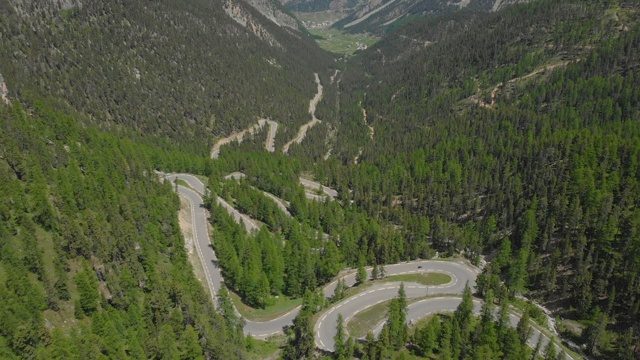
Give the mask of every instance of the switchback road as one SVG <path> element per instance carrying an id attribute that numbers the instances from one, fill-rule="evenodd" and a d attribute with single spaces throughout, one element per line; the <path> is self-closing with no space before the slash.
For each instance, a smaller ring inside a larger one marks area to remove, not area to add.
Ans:
<path id="1" fill-rule="evenodd" d="M 438 272 L 447 274 L 452 278 L 449 283 L 437 286 L 429 286 L 412 283 L 405 283 L 405 290 L 408 298 L 420 298 L 429 295 L 443 295 L 443 297 L 435 297 L 419 300 L 409 305 L 407 321 L 416 321 L 435 312 L 451 312 L 460 304 L 460 297 L 450 296 L 462 294 L 466 283 L 473 288 L 480 270 L 461 262 L 430 260 L 424 260 L 384 266 L 387 276 L 404 274 Z M 190 204 L 195 245 L 206 274 L 206 282 L 215 305 L 217 292 L 223 280 L 221 272 L 217 265 L 218 261 L 210 241 L 207 222 L 208 215 L 204 207 L 201 196 L 205 191 L 205 186 L 197 177 L 187 174 L 176 174 L 166 175 L 158 173 L 173 182 L 177 177 L 187 182 L 192 189 L 182 186 L 177 187 L 178 193 L 188 199 Z M 314 333 L 317 347 L 326 350 L 333 351 L 333 338 L 335 334 L 338 314 L 342 314 L 347 322 L 358 313 L 380 302 L 389 300 L 397 296 L 400 283 L 396 282 L 375 284 L 334 305 L 319 315 L 314 326 Z M 263 338 L 283 332 L 283 328 L 292 325 L 293 320 L 300 310 L 298 306 L 287 313 L 273 320 L 262 322 L 246 321 L 244 332 L 258 338 Z M 534 347 L 541 335 L 545 347 L 550 338 L 533 327 L 528 343 Z M 340 276 L 349 288 L 355 284 L 355 270 Z M 336 280 L 323 288 L 324 296 L 331 297 L 337 284 Z M 511 325 L 515 326 L 519 320 L 519 316 L 513 313 L 509 315 Z M 479 313 L 481 305 L 480 300 L 474 300 L 475 313 Z M 383 324 L 379 324 L 373 331 L 379 332 Z M 371 268 L 367 268 L 367 274 L 371 275 Z M 574 359 L 568 355 L 568 359 Z"/>

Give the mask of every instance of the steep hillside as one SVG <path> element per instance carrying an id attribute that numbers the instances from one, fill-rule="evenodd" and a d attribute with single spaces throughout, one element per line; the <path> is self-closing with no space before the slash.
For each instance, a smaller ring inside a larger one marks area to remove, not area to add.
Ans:
<path id="1" fill-rule="evenodd" d="M 1 0 L 0 29 L 4 39 L 0 44 L 0 70 L 15 97 L 28 102 L 35 96 L 52 96 L 62 100 L 73 108 L 87 114 L 102 127 L 114 130 L 122 125 L 126 130 L 141 134 L 168 137 L 195 151 L 203 151 L 211 138 L 245 127 L 260 117 L 271 117 L 286 125 L 296 126 L 306 121 L 306 102 L 314 94 L 313 69 L 322 70 L 331 59 L 324 53 L 302 32 L 278 24 L 289 25 L 295 28 L 297 23 L 279 16 L 280 12 L 274 4 L 270 11 L 270 20 L 247 3 L 239 1 L 215 2 L 202 0 L 185 2 L 160 1 L 150 3 L 143 1 L 114 1 L 62 2 L 62 8 L 56 2 Z"/>
<path id="2" fill-rule="evenodd" d="M 404 0 L 345 1 L 341 0 L 323 1 L 294 0 L 289 1 L 284 0 L 283 4 L 289 9 L 300 12 L 338 11 L 345 14 L 344 18 L 336 22 L 332 27 L 352 33 L 365 33 L 382 34 L 405 23 L 418 19 L 431 18 L 453 13 L 463 9 L 475 11 L 492 12 L 498 11 L 509 5 L 528 2 L 530 0 L 466 0 L 454 1 L 438 0 L 434 1 Z"/>
<path id="3" fill-rule="evenodd" d="M 398 31 L 354 59 L 340 77 L 340 84 L 326 89 L 327 104 L 319 109 L 321 118 L 337 118 L 334 147 L 327 163 L 317 160 L 327 184 L 340 190 L 351 189 L 354 203 L 394 223 L 403 232 L 409 249 L 421 224 L 427 224 L 427 236 L 438 251 L 450 254 L 462 252 L 479 263 L 481 254 L 500 255 L 488 269 L 480 289 L 534 296 L 556 310 L 557 315 L 580 321 L 577 327 L 560 329 L 589 352 L 603 358 L 625 357 L 616 351 L 629 348 L 628 341 L 637 341 L 637 331 L 626 331 L 637 322 L 640 303 L 637 235 L 640 173 L 636 162 L 640 157 L 640 92 L 640 42 L 639 9 L 638 2 L 616 1 L 597 4 L 566 0 L 540 1 L 489 14 L 461 13 L 415 23 Z M 306 153 L 325 154 L 324 139 L 309 135 L 317 150 L 307 146 Z"/>
<path id="4" fill-rule="evenodd" d="M 431 18 L 453 13 L 462 10 L 489 12 L 499 11 L 509 5 L 528 2 L 530 0 L 475 0 L 443 1 L 393 0 L 389 1 L 379 1 L 369 2 L 361 6 L 354 8 L 351 14 L 332 26 L 351 32 L 362 32 L 381 33 L 388 32 L 390 28 L 396 28 L 408 22 L 419 19 Z"/>
<path id="5" fill-rule="evenodd" d="M 196 278 L 188 262 L 176 215 L 179 203 L 169 184 L 160 183 L 152 170 L 160 164 L 156 159 L 181 159 L 181 153 L 165 152 L 144 139 L 129 140 L 79 124 L 78 118 L 59 113 L 43 101 L 27 112 L 15 99 L 10 107 L 0 103 L 0 241 L 0 359 L 169 359 L 244 359 L 244 339 L 241 330 L 218 313 Z"/>
<path id="6" fill-rule="evenodd" d="M 552 339 L 563 338 L 565 347 L 595 359 L 638 359 L 640 331 L 640 1 L 543 0 L 506 7 L 512 1 L 410 2 L 401 0 L 362 4 L 342 2 L 358 12 L 340 25 L 357 32 L 398 26 L 376 45 L 338 60 L 319 50 L 284 9 L 266 0 L 180 1 L 0 0 L 0 225 L 0 359 L 169 359 L 318 358 L 335 349 L 335 358 L 393 358 L 411 355 L 433 358 L 534 359 L 544 345 L 545 358 L 557 359 Z M 365 310 L 379 313 L 361 333 L 380 331 L 377 341 L 369 334 L 363 344 L 347 338 L 344 328 Z M 461 307 L 450 317 L 435 316 L 410 339 L 410 322 L 451 307 L 452 298 L 424 298 L 442 294 L 464 294 Z M 516 331 L 506 330 L 511 304 L 522 312 Z M 475 321 L 472 288 L 482 300 L 481 319 Z M 245 337 L 245 333 L 265 337 L 287 333 L 268 343 Z M 194 195 L 184 199 L 181 216 L 174 191 Z M 529 349 L 526 341 L 538 330 L 538 349 Z M 529 314 L 546 329 L 529 331 Z M 549 317 L 528 301 L 533 299 L 549 309 Z M 500 316 L 494 325 L 494 299 L 500 303 Z M 409 305 L 425 305 L 410 318 Z M 435 269 L 442 281 L 426 281 Z M 193 252 L 187 253 L 180 228 Z"/>
<path id="7" fill-rule="evenodd" d="M 302 30 L 301 24 L 290 14 L 283 7 L 280 3 L 274 0 L 248 0 L 247 2 L 267 18 L 278 25 L 285 26 L 299 31 Z M 231 1 L 226 3 L 229 4 L 233 2 Z"/>

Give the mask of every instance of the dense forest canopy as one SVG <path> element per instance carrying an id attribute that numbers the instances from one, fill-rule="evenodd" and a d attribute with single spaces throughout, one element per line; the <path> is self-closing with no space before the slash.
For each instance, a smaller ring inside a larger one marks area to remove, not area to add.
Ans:
<path id="1" fill-rule="evenodd" d="M 176 216 L 178 203 L 168 184 L 161 184 L 154 173 L 155 165 L 152 154 L 171 156 L 152 145 L 145 145 L 91 128 L 83 128 L 75 118 L 53 110 L 50 105 L 40 104 L 29 113 L 15 102 L 12 107 L 0 106 L 2 157 L 0 163 L 1 182 L 0 223 L 0 288 L 1 308 L 0 352 L 2 358 L 78 359 L 83 358 L 173 358 L 192 359 L 241 357 L 244 340 L 242 333 L 215 311 L 205 292 L 194 276 L 187 259 Z"/>
<path id="2" fill-rule="evenodd" d="M 191 152 L 204 153 L 214 137 L 224 135 L 253 123 L 260 117 L 271 117 L 282 123 L 296 127 L 306 119 L 306 100 L 313 95 L 313 69 L 329 66 L 332 57 L 320 50 L 306 34 L 277 26 L 247 5 L 245 16 L 252 22 L 248 28 L 239 24 L 226 14 L 219 2 L 205 1 L 174 2 L 116 1 L 90 1 L 62 10 L 56 2 L 3 0 L 0 5 L 3 10 L 0 22 L 0 55 L 1 71 L 13 94 L 28 102 L 41 96 L 53 96 L 88 115 L 104 128 L 115 131 L 120 125 L 145 136 L 154 135 L 172 140 Z M 262 39 L 251 32 L 251 26 L 263 29 Z"/>
<path id="3" fill-rule="evenodd" d="M 398 227 L 408 245 L 415 237 L 416 224 L 429 223 L 425 239 L 437 250 L 448 254 L 463 253 L 472 259 L 504 253 L 488 266 L 481 289 L 531 295 L 548 302 L 564 317 L 609 322 L 608 329 L 618 333 L 637 328 L 640 305 L 638 255 L 638 190 L 640 149 L 639 106 L 639 29 L 637 20 L 638 2 L 611 2 L 539 1 L 492 14 L 461 13 L 406 26 L 351 61 L 331 102 L 324 103 L 320 116 L 337 116 L 338 136 L 353 139 L 341 152 L 333 151 L 334 160 L 317 164 L 330 186 L 352 190 L 352 200 L 371 216 L 384 219 Z M 589 348 L 594 352 L 614 357 L 615 346 L 608 340 Z M 365 125 L 376 129 L 372 142 L 360 135 L 367 132 Z"/>
<path id="4" fill-rule="evenodd" d="M 320 290 L 345 268 L 357 269 L 359 285 L 367 279 L 366 266 L 374 267 L 377 280 L 387 264 L 436 257 L 462 257 L 483 268 L 475 291 L 485 301 L 479 318 L 471 316 L 469 288 L 455 314 L 438 316 L 410 328 L 405 325 L 407 301 L 403 292 L 389 302 L 387 321 L 376 340 L 371 333 L 362 342 L 348 337 L 339 321 L 333 357 L 379 359 L 406 356 L 433 358 L 556 358 L 555 348 L 526 347 L 527 318 L 541 313 L 527 307 L 516 330 L 504 326 L 508 307 L 526 297 L 543 303 L 560 319 L 560 335 L 593 358 L 637 359 L 640 340 L 640 8 L 638 1 L 540 0 L 491 13 L 465 10 L 413 21 L 395 29 L 374 46 L 341 60 L 321 51 L 304 33 L 278 26 L 247 4 L 243 19 L 234 18 L 233 4 L 206 1 L 94 2 L 70 7 L 53 2 L 0 0 L 0 70 L 9 88 L 9 102 L 0 105 L 0 358 L 137 358 L 224 359 L 269 357 L 259 352 L 272 344 L 285 360 L 315 357 L 313 326 L 317 313 L 330 304 Z M 204 202 L 209 211 L 212 241 L 225 282 L 216 309 L 190 263 L 176 213 L 180 207 L 174 184 L 162 183 L 156 171 L 194 173 L 208 179 Z M 231 301 L 236 298 L 255 309 L 268 309 L 283 298 L 302 304 L 287 337 L 264 345 L 245 337 Z M 275 152 L 265 151 L 266 128 L 226 146 L 216 161 L 207 154 L 215 138 L 249 127 L 262 117 L 280 122 Z M 307 106 L 315 92 L 314 72 L 325 90 L 315 114 L 322 122 L 307 130 L 307 137 L 283 155 L 280 147 L 311 119 Z M 301 177 L 312 178 L 338 191 L 336 199 L 319 201 L 299 183 Z M 216 202 L 217 196 L 255 221 L 260 230 L 250 234 Z M 331 302 L 350 296 L 343 282 L 339 281 Z M 254 18 L 253 27 L 241 24 Z"/>

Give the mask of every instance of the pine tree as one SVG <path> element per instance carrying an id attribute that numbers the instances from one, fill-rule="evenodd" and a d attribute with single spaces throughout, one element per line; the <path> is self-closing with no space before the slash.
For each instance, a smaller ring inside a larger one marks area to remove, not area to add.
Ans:
<path id="1" fill-rule="evenodd" d="M 357 284 L 361 284 L 365 282 L 367 279 L 367 273 L 363 265 L 361 264 L 358 268 L 357 270 L 356 277 L 355 279 Z"/>
<path id="2" fill-rule="evenodd" d="M 438 335 L 440 334 L 441 324 L 440 320 L 436 317 L 432 317 L 427 324 L 418 330 L 415 335 L 415 342 L 419 349 L 421 355 L 426 357 L 430 356 L 437 347 Z"/>
<path id="3" fill-rule="evenodd" d="M 526 345 L 527 341 L 531 335 L 531 329 L 529 311 L 528 309 L 524 311 L 522 316 L 518 322 L 516 328 L 521 344 Z"/>
<path id="4" fill-rule="evenodd" d="M 536 360 L 538 358 L 542 351 L 543 345 L 543 337 L 541 336 L 539 336 L 531 358 L 532 360 Z M 520 338 L 519 334 L 518 337 Z"/>
<path id="5" fill-rule="evenodd" d="M 222 284 L 218 292 L 218 302 L 217 307 L 219 312 L 223 317 L 226 321 L 228 325 L 229 337 L 235 339 L 239 339 L 243 334 L 243 329 L 245 322 L 244 318 L 237 316 L 236 312 L 231 299 L 227 290 L 226 286 Z"/>
<path id="6" fill-rule="evenodd" d="M 377 360 L 378 358 L 376 355 L 376 341 L 374 336 L 372 332 L 370 331 L 366 334 L 363 350 L 363 359 L 370 360 Z"/>
<path id="7" fill-rule="evenodd" d="M 322 282 L 327 281 L 340 272 L 341 265 L 340 252 L 333 240 L 330 239 L 325 245 L 323 255 L 321 261 L 320 271 L 321 275 L 320 278 Z"/>
<path id="8" fill-rule="evenodd" d="M 160 328 L 160 331 L 158 337 L 158 354 L 159 358 L 172 360 L 174 359 L 179 360 L 181 356 L 176 343 L 175 334 L 173 330 L 170 325 L 166 324 Z"/>
<path id="9" fill-rule="evenodd" d="M 496 330 L 496 324 L 493 319 L 494 312 L 493 299 L 493 295 L 491 291 L 488 291 L 482 306 L 480 323 L 476 327 L 474 337 L 476 346 L 486 346 L 488 350 L 489 348 L 491 353 L 496 353 L 499 351 L 498 338 L 498 334 Z"/>
<path id="10" fill-rule="evenodd" d="M 198 333 L 195 330 L 191 325 L 187 325 L 186 329 L 183 332 L 178 345 L 181 359 L 198 360 L 204 360 L 203 350 L 199 343 Z"/>
<path id="11" fill-rule="evenodd" d="M 337 280 L 336 286 L 334 290 L 334 293 L 331 299 L 332 302 L 337 302 L 344 298 L 344 293 L 347 288 L 346 283 L 344 278 L 342 278 Z"/>
<path id="12" fill-rule="evenodd" d="M 81 271 L 76 274 L 76 282 L 79 294 L 79 304 L 83 312 L 88 315 L 92 313 L 97 309 L 99 296 L 98 289 L 97 280 L 91 270 L 87 269 Z"/>
<path id="13" fill-rule="evenodd" d="M 466 334 L 470 331 L 471 321 L 474 306 L 473 303 L 473 298 L 469 284 L 467 282 L 464 289 L 461 303 L 459 305 L 454 313 L 454 318 L 457 325 L 462 331 L 463 338 L 466 338 Z"/>
<path id="14" fill-rule="evenodd" d="M 380 333 L 376 342 L 376 357 L 379 359 L 386 359 L 388 355 L 391 350 L 391 343 L 390 339 L 389 326 L 385 325 Z"/>
<path id="15" fill-rule="evenodd" d="M 386 271 L 384 265 L 382 264 L 381 263 L 378 267 L 378 279 L 384 279 L 386 275 Z"/>
<path id="16" fill-rule="evenodd" d="M 334 354 L 336 360 L 342 360 L 347 359 L 347 350 L 345 340 L 346 336 L 344 326 L 344 321 L 343 316 L 339 312 L 337 320 L 336 333 L 334 337 Z"/>
<path id="17" fill-rule="evenodd" d="M 355 341 L 353 337 L 351 336 L 348 337 L 345 348 L 345 359 L 350 359 L 353 357 L 355 350 Z"/>
<path id="18" fill-rule="evenodd" d="M 406 322 L 407 309 L 408 309 L 406 294 L 403 283 L 401 282 L 397 297 L 391 301 L 389 306 L 388 317 L 385 325 L 388 329 L 388 334 L 390 343 L 393 349 L 397 350 L 404 346 L 408 336 L 408 330 Z"/>
<path id="19" fill-rule="evenodd" d="M 290 337 L 288 343 L 283 352 L 283 359 L 288 360 L 310 359 L 312 356 L 314 348 L 314 338 L 311 319 L 316 307 L 315 302 L 314 295 L 311 291 L 306 291 L 304 296 L 302 305 L 300 311 L 293 322 L 293 337 Z"/>
<path id="20" fill-rule="evenodd" d="M 509 328 L 501 342 L 504 355 L 503 360 L 514 360 L 525 359 L 523 348 L 521 344 L 517 333 Z"/>
<path id="21" fill-rule="evenodd" d="M 556 346 L 552 338 L 547 345 L 545 349 L 545 353 L 544 360 L 556 360 L 557 355 Z"/>
<path id="22" fill-rule="evenodd" d="M 590 353 L 594 353 L 599 345 L 600 340 L 604 335 L 606 331 L 606 327 L 608 322 L 608 318 L 606 313 L 601 312 L 600 308 L 596 307 L 591 317 L 591 321 L 589 325 L 584 332 L 585 341 L 587 345 L 587 351 Z"/>
<path id="23" fill-rule="evenodd" d="M 509 326 L 510 323 L 509 318 L 509 303 L 503 300 L 500 305 L 500 308 L 498 314 L 497 329 L 499 342 L 500 341 L 501 343 L 508 331 L 511 330 Z"/>
<path id="24" fill-rule="evenodd" d="M 443 360 L 452 360 L 454 355 L 453 356 L 452 341 L 452 323 L 447 320 L 443 322 L 441 329 L 441 334 L 439 337 L 440 340 L 439 351 L 440 358 Z"/>

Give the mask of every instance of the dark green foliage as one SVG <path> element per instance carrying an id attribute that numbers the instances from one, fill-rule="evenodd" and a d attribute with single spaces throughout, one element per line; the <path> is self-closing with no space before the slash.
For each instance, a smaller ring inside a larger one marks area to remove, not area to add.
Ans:
<path id="1" fill-rule="evenodd" d="M 90 269 L 86 268 L 82 271 L 78 272 L 75 276 L 75 280 L 79 295 L 79 299 L 77 303 L 80 307 L 80 310 L 86 315 L 90 315 L 97 310 L 99 297 L 98 288 L 98 283 L 94 273 Z"/>
<path id="2" fill-rule="evenodd" d="M 408 338 L 408 330 L 406 322 L 406 317 L 408 308 L 406 295 L 403 282 L 401 283 L 397 298 L 392 299 L 389 306 L 388 317 L 385 326 L 389 341 L 390 349 L 397 350 L 404 346 Z"/>
<path id="3" fill-rule="evenodd" d="M 368 276 L 363 264 L 360 264 L 357 269 L 356 276 L 355 281 L 356 279 L 356 283 L 361 284 L 365 282 L 367 280 Z"/>
<path id="4" fill-rule="evenodd" d="M 339 313 L 338 316 L 336 328 L 336 333 L 334 336 L 334 358 L 337 360 L 343 360 L 351 358 L 348 352 L 346 334 L 345 330 L 345 326 L 343 317 L 341 313 Z"/>
<path id="5" fill-rule="evenodd" d="M 164 161 L 170 162 L 181 155 L 177 152 L 166 152 L 144 141 L 135 142 L 80 125 L 72 118 L 43 103 L 27 112 L 15 100 L 11 107 L 0 105 L 0 142 L 3 155 L 0 159 L 0 202 L 2 210 L 0 224 L 0 267 L 3 275 L 0 287 L 0 358 L 80 359 L 85 358 L 141 359 L 146 358 L 228 358 L 243 358 L 244 337 L 232 337 L 231 327 L 214 309 L 188 264 L 176 217 L 178 201 L 170 186 L 159 182 L 152 170 L 162 164 L 154 162 L 152 154 L 167 154 Z M 65 328 L 50 326 L 56 317 L 67 321 Z M 76 320 L 68 313 L 75 308 Z"/>
<path id="6" fill-rule="evenodd" d="M 618 332 L 637 322 L 640 299 L 637 243 L 640 171 L 639 82 L 640 21 L 637 2 L 619 1 L 594 2 L 542 0 L 489 15 L 465 13 L 408 25 L 352 59 L 341 73 L 339 89 L 327 89 L 327 100 L 318 110 L 336 122 L 338 144 L 329 160 L 316 166 L 322 182 L 337 189 L 348 189 L 343 195 L 380 224 L 394 224 L 393 243 L 378 240 L 385 245 L 367 247 L 374 255 L 365 259 L 368 264 L 392 262 L 397 259 L 430 256 L 426 244 L 445 255 L 463 252 L 474 263 L 483 251 L 499 255 L 478 281 L 480 294 L 490 290 L 498 297 L 527 293 L 561 305 L 568 317 L 586 320 L 597 306 L 618 326 L 604 326 L 603 332 Z M 359 103 L 367 111 L 366 123 L 376 128 L 374 140 L 368 140 Z M 618 356 L 609 345 L 599 349 L 593 350 L 606 358 Z M 362 146 L 357 166 L 353 160 Z M 416 45 L 432 41 L 426 48 Z M 623 342 L 622 336 L 609 339 Z"/>
<path id="7" fill-rule="evenodd" d="M 317 310 L 315 294 L 310 291 L 306 291 L 304 295 L 303 302 L 300 311 L 294 320 L 292 329 L 293 335 L 289 337 L 289 340 L 282 352 L 282 359 L 287 360 L 312 359 L 314 347 L 314 339 L 312 319 L 311 318 Z"/>
<path id="8" fill-rule="evenodd" d="M 332 302 L 337 302 L 343 299 L 344 297 L 344 293 L 347 289 L 346 283 L 344 278 L 342 278 L 337 280 L 337 283 L 335 288 L 334 293 L 331 299 Z"/>
<path id="9" fill-rule="evenodd" d="M 415 352 L 419 355 L 428 357 L 436 353 L 439 359 L 455 359 L 459 358 L 482 359 L 528 359 L 531 352 L 527 345 L 519 339 L 517 330 L 507 326 L 501 329 L 500 322 L 494 320 L 492 308 L 493 306 L 492 299 L 486 299 L 480 318 L 466 317 L 460 314 L 468 314 L 468 302 L 464 299 L 453 316 L 447 315 L 434 316 L 422 327 L 416 329 L 415 341 L 417 346 Z"/>
<path id="10" fill-rule="evenodd" d="M 213 137 L 244 128 L 261 116 L 269 116 L 296 129 L 307 117 L 307 105 L 314 92 L 313 73 L 332 63 L 330 55 L 321 51 L 305 33 L 282 28 L 260 15 L 250 6 L 240 5 L 244 16 L 251 17 L 250 23 L 259 28 L 265 38 L 261 38 L 226 14 L 222 5 L 200 0 L 187 2 L 157 1 L 150 4 L 144 1 L 92 2 L 60 11 L 58 4 L 43 2 L 31 3 L 9 0 L 7 7 L 18 11 L 1 11 L 0 31 L 6 40 L 0 45 L 1 70 L 14 95 L 24 101 L 35 102 L 34 94 L 53 94 L 74 109 L 91 116 L 95 121 L 111 130 L 163 136 L 195 153 L 204 154 L 209 150 Z M 124 130 L 113 125 L 125 125 Z"/>

